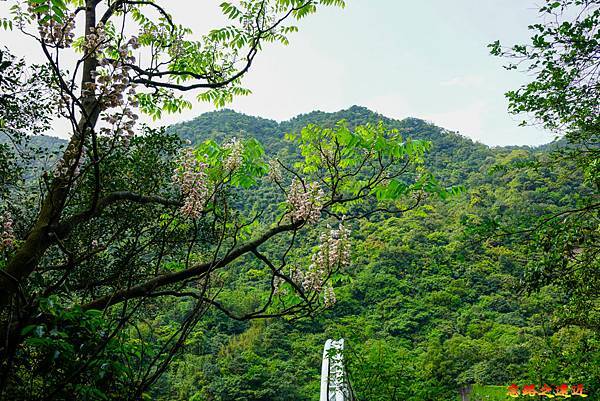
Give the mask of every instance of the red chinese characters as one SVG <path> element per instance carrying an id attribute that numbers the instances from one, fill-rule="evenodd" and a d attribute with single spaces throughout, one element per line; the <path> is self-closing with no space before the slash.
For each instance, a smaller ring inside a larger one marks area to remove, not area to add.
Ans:
<path id="1" fill-rule="evenodd" d="M 540 389 L 538 393 L 538 395 L 545 397 L 552 398 L 556 397 L 555 396 L 553 393 L 553 391 L 552 387 L 546 384 L 544 384 Z"/>
<path id="2" fill-rule="evenodd" d="M 568 398 L 572 396 L 569 393 L 569 387 L 568 385 L 563 383 L 564 384 L 558 385 L 560 386 L 555 386 L 555 395 L 558 397 L 563 397 Z"/>
<path id="3" fill-rule="evenodd" d="M 519 397 L 520 393 L 519 388 L 520 387 L 515 384 L 510 384 L 512 385 L 508 386 L 508 391 L 507 395 L 514 398 Z"/>
<path id="4" fill-rule="evenodd" d="M 563 398 L 579 397 L 586 398 L 588 395 L 584 393 L 584 388 L 583 384 L 579 384 L 570 386 L 564 383 L 559 385 L 552 385 L 544 384 L 538 390 L 534 384 L 523 385 L 522 388 L 515 384 L 511 384 L 507 389 L 507 395 L 514 398 L 517 398 L 521 396 L 526 396 L 533 397 L 538 396 L 550 398 L 560 397 Z"/>
<path id="5" fill-rule="evenodd" d="M 578 384 L 571 387 L 571 395 L 575 396 L 586 397 L 587 397 L 587 394 L 584 394 L 583 384 Z"/>
<path id="6" fill-rule="evenodd" d="M 534 396 L 538 395 L 538 393 L 535 388 L 535 385 L 524 385 L 522 391 L 522 395 L 527 396 Z"/>

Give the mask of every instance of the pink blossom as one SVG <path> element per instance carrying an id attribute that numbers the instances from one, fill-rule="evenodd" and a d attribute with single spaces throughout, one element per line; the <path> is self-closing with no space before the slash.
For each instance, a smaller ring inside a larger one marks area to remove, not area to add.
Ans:
<path id="1" fill-rule="evenodd" d="M 299 221 L 304 220 L 310 223 L 316 223 L 319 219 L 321 214 L 322 200 L 324 197 L 324 193 L 321 189 L 318 183 L 311 183 L 305 188 L 303 184 L 298 180 L 294 179 L 291 184 L 288 195 L 288 202 L 291 207 L 291 217 L 293 221 Z"/>
<path id="2" fill-rule="evenodd" d="M 350 250 L 351 246 L 350 237 L 350 231 L 341 221 L 337 229 L 328 228 L 330 229 L 320 235 L 320 242 L 315 253 L 312 255 L 311 264 L 305 269 L 290 267 L 289 278 L 300 286 L 302 290 L 308 293 L 320 293 L 323 297 L 323 304 L 327 307 L 333 306 L 337 301 L 334 289 L 330 280 L 331 275 L 335 272 L 346 269 L 350 264 Z M 275 290 L 276 295 L 282 293 L 281 285 L 285 281 L 277 276 L 274 280 Z"/>
<path id="3" fill-rule="evenodd" d="M 98 98 L 103 111 L 101 119 L 106 125 L 99 130 L 101 134 L 113 136 L 120 140 L 124 146 L 128 146 L 135 133 L 134 129 L 139 116 L 132 110 L 139 105 L 136 96 L 136 87 L 131 82 L 130 74 L 131 70 L 130 65 L 135 62 L 135 58 L 131 54 L 132 50 L 139 47 L 138 39 L 134 36 L 117 48 L 117 58 L 108 58 L 104 56 L 109 46 L 110 42 L 103 25 L 99 23 L 95 28 L 91 28 L 89 33 L 85 36 L 84 48 L 87 54 L 97 57 L 99 66 L 93 77 L 95 81 L 84 83 L 83 91 Z"/>
<path id="4" fill-rule="evenodd" d="M 281 169 L 279 163 L 275 160 L 271 159 L 269 162 L 269 169 L 267 177 L 270 181 L 275 182 L 281 182 L 283 177 Z"/>
<path id="5" fill-rule="evenodd" d="M 184 203 L 180 210 L 185 215 L 191 218 L 198 218 L 203 211 L 210 195 L 209 181 L 206 171 L 208 165 L 198 160 L 198 159 L 191 148 L 187 148 L 182 151 L 178 161 L 179 165 L 175 170 L 172 178 L 174 182 L 180 186 L 184 199 Z"/>
<path id="6" fill-rule="evenodd" d="M 322 233 L 320 237 L 320 242 L 317 252 L 313 254 L 311 263 L 302 283 L 303 288 L 307 291 L 315 291 L 319 292 L 323 291 L 325 305 L 330 306 L 336 302 L 335 294 L 330 282 L 324 289 L 325 282 L 332 273 L 344 269 L 350 265 L 350 231 L 341 221 L 337 229 L 329 229 L 329 232 Z"/>
<path id="7" fill-rule="evenodd" d="M 74 32 L 75 26 L 75 14 L 68 10 L 63 17 L 61 23 L 57 22 L 55 18 L 43 18 L 48 15 L 46 11 L 45 15 L 38 14 L 38 29 L 40 34 L 40 38 L 47 44 L 62 48 L 69 47 L 73 42 L 75 36 Z M 52 4 L 50 0 L 46 0 L 45 4 L 39 2 L 34 5 L 33 3 L 29 3 L 29 12 L 33 14 L 35 8 L 39 9 L 41 5 L 46 5 L 48 10 L 52 10 Z"/>
<path id="8" fill-rule="evenodd" d="M 329 285 L 325 288 L 324 293 L 324 305 L 327 307 L 332 307 L 337 301 L 337 300 L 334 289 L 331 285 Z"/>
<path id="9" fill-rule="evenodd" d="M 0 251 L 10 248 L 14 245 L 15 237 L 14 235 L 13 224 L 14 223 L 11 215 L 9 212 L 5 212 L 2 218 L 2 232 L 0 235 Z"/>
<path id="10" fill-rule="evenodd" d="M 243 143 L 234 136 L 229 142 L 223 145 L 223 149 L 230 151 L 225 159 L 223 165 L 225 170 L 231 173 L 235 171 L 242 165 L 243 159 Z"/>

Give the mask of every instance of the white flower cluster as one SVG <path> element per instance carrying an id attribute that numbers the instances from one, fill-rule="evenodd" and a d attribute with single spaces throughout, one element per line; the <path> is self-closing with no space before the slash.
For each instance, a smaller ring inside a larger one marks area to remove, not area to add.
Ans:
<path id="1" fill-rule="evenodd" d="M 132 37 L 126 42 L 120 45 L 117 58 L 109 58 L 103 57 L 99 59 L 99 65 L 104 73 L 99 74 L 95 77 L 96 93 L 101 96 L 103 107 L 108 108 L 113 108 L 121 106 L 125 103 L 125 97 L 126 89 L 130 88 L 129 95 L 135 94 L 132 90 L 135 86 L 131 85 L 129 75 L 131 69 L 130 65 L 134 64 L 136 59 L 131 53 L 132 50 L 139 48 L 139 44 L 136 37 Z"/>
<path id="2" fill-rule="evenodd" d="M 107 47 L 109 40 L 108 36 L 104 28 L 104 25 L 101 21 L 95 28 L 93 27 L 89 28 L 89 32 L 86 34 L 85 39 L 83 46 L 86 55 L 96 56 L 102 53 Z"/>
<path id="3" fill-rule="evenodd" d="M 170 45 L 168 49 L 168 52 L 172 59 L 178 59 L 182 57 L 185 53 L 184 40 L 183 35 L 179 35 L 178 39 L 172 40 Z"/>
<path id="4" fill-rule="evenodd" d="M 78 150 L 74 147 L 70 147 L 65 153 L 61 159 L 57 162 L 53 172 L 54 177 L 64 176 L 68 174 L 70 167 L 74 167 L 73 176 L 77 176 L 80 172 L 81 165 L 82 165 L 85 159 L 86 154 L 86 149 L 84 146 L 81 150 L 81 153 L 77 159 Z M 67 161 L 67 159 L 70 163 L 70 165 Z"/>
<path id="5" fill-rule="evenodd" d="M 335 293 L 330 282 L 324 289 L 323 286 L 326 278 L 330 276 L 332 272 L 346 268 L 350 263 L 350 230 L 344 226 L 343 222 L 340 222 L 338 229 L 333 229 L 329 228 L 329 232 L 322 233 L 320 237 L 320 244 L 317 251 L 312 257 L 312 262 L 308 269 L 308 273 L 304 275 L 304 280 L 301 284 L 305 290 L 323 291 L 325 306 L 332 306 L 336 301 Z"/>
<path id="6" fill-rule="evenodd" d="M 281 182 L 283 178 L 282 172 L 279 164 L 276 160 L 272 159 L 270 160 L 269 161 L 269 169 L 267 177 L 270 181 L 275 182 Z"/>
<path id="7" fill-rule="evenodd" d="M 279 276 L 275 276 L 273 279 L 273 284 L 274 292 L 272 292 L 276 295 L 281 294 L 283 294 L 282 287 L 281 287 L 285 282 L 285 280 Z"/>
<path id="8" fill-rule="evenodd" d="M 13 220 L 11 215 L 9 212 L 5 212 L 3 216 L 2 227 L 2 232 L 0 235 L 0 251 L 7 249 L 13 246 L 15 239 L 13 228 Z"/>
<path id="9" fill-rule="evenodd" d="M 100 128 L 100 133 L 106 135 L 113 135 L 119 139 L 124 146 L 128 146 L 135 133 L 134 129 L 138 118 L 138 116 L 131 107 L 123 107 L 122 110 L 111 113 L 104 113 L 102 116 L 102 120 L 110 125 L 108 126 Z"/>
<path id="10" fill-rule="evenodd" d="M 331 284 L 327 286 L 323 292 L 324 294 L 324 303 L 325 307 L 332 307 L 337 302 L 337 298 L 336 297 L 335 292 Z"/>
<path id="11" fill-rule="evenodd" d="M 223 145 L 223 149 L 228 150 L 229 153 L 224 161 L 224 167 L 225 171 L 232 173 L 238 169 L 242 165 L 243 159 L 243 149 L 244 151 L 243 143 L 234 136 L 230 141 Z"/>
<path id="12" fill-rule="evenodd" d="M 109 45 L 109 39 L 101 22 L 96 28 L 92 28 L 85 38 L 84 49 L 87 54 L 98 58 L 99 69 L 93 73 L 93 82 L 86 83 L 83 88 L 86 93 L 95 95 L 101 103 L 101 108 L 105 111 L 101 118 L 108 126 L 100 128 L 100 134 L 117 136 L 126 147 L 134 135 L 134 128 L 139 116 L 132 110 L 139 105 L 136 98 L 136 87 L 130 81 L 131 64 L 135 63 L 136 59 L 131 53 L 132 50 L 139 48 L 138 37 L 133 37 L 119 46 L 117 52 L 119 57 L 109 58 L 103 56 Z"/>
<path id="13" fill-rule="evenodd" d="M 179 165 L 175 170 L 172 179 L 175 183 L 179 185 L 184 196 L 184 203 L 180 211 L 185 215 L 191 218 L 198 218 L 202 213 L 210 195 L 210 190 L 208 176 L 206 171 L 208 164 L 199 161 L 191 148 L 185 148 L 182 152 L 178 160 Z"/>
<path id="14" fill-rule="evenodd" d="M 350 264 L 350 241 L 349 239 L 351 231 L 346 227 L 342 220 L 339 224 L 337 229 L 329 229 L 329 235 L 323 234 L 320 236 L 321 243 L 319 251 L 316 255 L 315 259 L 313 259 L 313 263 L 317 263 L 317 265 L 325 265 L 331 268 L 335 267 L 344 268 Z"/>
<path id="15" fill-rule="evenodd" d="M 57 22 L 54 18 L 48 18 L 48 12 L 38 14 L 38 29 L 40 34 L 40 38 L 47 44 L 62 48 L 69 47 L 73 42 L 75 36 L 74 32 L 75 26 L 75 14 L 69 11 L 68 10 L 62 18 L 62 23 Z M 29 2 L 28 7 L 30 14 L 34 15 L 37 13 L 33 10 L 46 6 L 48 10 L 52 10 L 52 2 L 48 0 L 44 2 Z"/>
<path id="16" fill-rule="evenodd" d="M 351 246 L 350 237 L 350 230 L 344 226 L 343 220 L 336 229 L 329 228 L 328 232 L 323 233 L 320 237 L 320 242 L 317 252 L 312 255 L 312 262 L 305 271 L 295 268 L 290 269 L 289 277 L 294 282 L 299 284 L 305 292 L 323 293 L 323 304 L 327 307 L 333 306 L 337 301 L 333 287 L 331 283 L 328 279 L 333 272 L 339 271 L 344 269 L 350 265 L 350 250 Z M 285 281 L 277 276 L 274 281 L 275 289 L 275 293 L 281 293 L 281 284 Z"/>
<path id="17" fill-rule="evenodd" d="M 301 270 L 296 268 L 292 266 L 289 270 L 289 274 L 288 278 L 293 282 L 301 285 L 304 279 L 304 274 Z M 273 285 L 275 289 L 274 294 L 280 294 L 284 293 L 282 290 L 281 285 L 285 283 L 285 280 L 281 277 L 275 276 Z"/>
<path id="18" fill-rule="evenodd" d="M 291 217 L 293 221 L 299 221 L 303 220 L 309 223 L 315 223 L 319 220 L 321 213 L 322 201 L 324 197 L 324 193 L 317 182 L 309 184 L 306 188 L 299 180 L 294 179 L 291 184 L 288 195 L 287 200 L 292 209 L 291 212 Z"/>

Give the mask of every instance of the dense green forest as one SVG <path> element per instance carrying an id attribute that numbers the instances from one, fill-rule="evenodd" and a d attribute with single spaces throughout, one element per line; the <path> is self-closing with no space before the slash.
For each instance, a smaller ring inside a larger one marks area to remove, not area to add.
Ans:
<path id="1" fill-rule="evenodd" d="M 281 122 L 250 116 L 223 108 L 235 98 L 252 94 L 243 81 L 268 44 L 288 45 L 300 21 L 326 8 L 344 8 L 345 0 L 246 0 L 220 3 L 223 24 L 200 35 L 174 18 L 175 3 L 157 0 L 8 0 L 8 15 L 0 15 L 0 29 L 36 44 L 37 55 L 16 56 L 16 46 L 0 47 L 0 399 L 20 401 L 57 400 L 317 401 L 321 389 L 343 395 L 344 401 L 417 401 L 600 398 L 600 0 L 545 0 L 538 6 L 539 21 L 528 26 L 530 37 L 526 44 L 489 43 L 488 52 L 506 61 L 505 70 L 525 73 L 526 83 L 505 93 L 509 113 L 555 134 L 556 140 L 540 147 L 490 147 L 421 119 L 394 120 L 357 105 L 335 113 L 315 111 Z M 333 361 L 322 387 L 320 372 L 323 348 L 327 339 L 345 339 L 341 374 Z M 191 109 L 193 96 L 219 110 L 164 128 L 162 115 Z M 208 5 L 186 5 L 197 12 Z"/>
<path id="2" fill-rule="evenodd" d="M 351 267 L 335 286 L 337 303 L 323 313 L 291 320 L 283 317 L 240 322 L 214 309 L 196 326 L 170 367 L 148 394 L 152 400 L 315 400 L 318 394 L 322 346 L 327 338 L 345 338 L 347 342 L 347 368 L 359 400 L 399 400 L 454 399 L 460 388 L 471 384 L 507 386 L 512 383 L 585 383 L 591 394 L 599 387 L 600 363 L 599 339 L 594 331 L 569 324 L 564 312 L 568 297 L 563 287 L 549 285 L 531 294 L 525 284 L 529 253 L 527 236 L 498 233 L 499 227 L 525 227 L 537 218 L 574 205 L 571 193 L 583 190 L 579 181 L 567 179 L 545 167 L 533 170 L 518 167 L 562 144 L 539 147 L 489 147 L 419 119 L 394 120 L 357 106 L 335 113 L 312 112 L 281 123 L 226 110 L 207 113 L 191 121 L 168 127 L 165 133 L 197 145 L 211 139 L 222 143 L 234 137 L 259 140 L 268 152 L 290 161 L 299 156 L 283 136 L 311 124 L 330 127 L 343 120 L 351 127 L 380 122 L 412 138 L 430 141 L 432 146 L 426 158 L 426 167 L 445 185 L 463 186 L 463 192 L 445 199 L 432 197 L 420 208 L 398 215 L 381 215 L 353 223 L 353 259 Z M 228 298 L 235 299 L 235 309 L 253 308 L 257 293 L 264 292 L 264 274 L 252 261 L 242 261 L 231 268 Z M 185 299 L 162 304 L 151 322 L 153 331 L 167 337 L 173 324 L 180 324 L 192 300 Z M 272 204 L 273 191 L 268 188 L 244 194 L 237 199 L 243 205 Z M 47 138 L 34 141 L 31 146 L 57 148 L 63 141 Z"/>
<path id="3" fill-rule="evenodd" d="M 336 304 L 323 312 L 290 320 L 286 317 L 239 321 L 216 309 L 208 311 L 186 340 L 184 346 L 147 396 L 159 400 L 315 400 L 318 396 L 322 346 L 327 338 L 346 338 L 346 365 L 358 400 L 395 400 L 456 399 L 459 389 L 472 384 L 506 386 L 512 383 L 585 383 L 587 392 L 594 393 L 600 384 L 600 345 L 596 332 L 571 323 L 565 313 L 569 290 L 552 284 L 531 293 L 526 284 L 531 244 L 525 234 L 509 235 L 501 227 L 526 227 L 538 218 L 575 204 L 571 193 L 585 191 L 581 181 L 573 180 L 547 168 L 526 169 L 522 166 L 564 144 L 529 147 L 489 147 L 419 119 L 393 120 L 358 106 L 334 113 L 312 112 L 281 123 L 226 110 L 204 114 L 193 120 L 168 127 L 164 134 L 197 145 L 209 140 L 258 139 L 268 152 L 290 162 L 300 157 L 284 136 L 313 123 L 325 127 L 344 121 L 351 127 L 380 122 L 412 138 L 429 141 L 432 145 L 424 163 L 443 185 L 461 186 L 463 190 L 447 198 L 431 197 L 419 208 L 400 214 L 382 214 L 352 223 L 352 267 L 335 283 Z M 252 309 L 262 293 L 268 292 L 264 285 L 264 273 L 254 261 L 244 260 L 230 267 L 226 297 L 237 310 Z M 169 336 L 174 328 L 183 322 L 193 300 L 184 298 L 159 304 L 149 323 L 154 336 Z M 259 191 L 244 191 L 236 198 L 243 209 L 273 203 L 274 191 L 268 186 Z M 65 142 L 47 137 L 34 140 L 29 146 L 57 149 Z"/>
<path id="4" fill-rule="evenodd" d="M 490 385 L 527 384 L 541 381 L 585 383 L 592 394 L 599 384 L 600 353 L 597 334 L 586 329 L 562 324 L 561 313 L 567 296 L 562 288 L 549 285 L 530 295 L 523 282 L 529 254 L 525 235 L 512 236 L 489 234 L 489 222 L 515 227 L 528 224 L 524 221 L 573 205 L 572 193 L 581 190 L 580 182 L 562 179 L 550 170 L 501 169 L 497 167 L 527 161 L 553 148 L 488 147 L 418 119 L 393 120 L 356 106 L 336 113 L 314 112 L 280 123 L 226 111 L 208 113 L 188 122 L 169 127 L 169 131 L 195 143 L 210 138 L 256 136 L 268 149 L 293 158 L 282 137 L 310 123 L 328 126 L 345 119 L 352 126 L 380 120 L 414 138 L 429 140 L 433 145 L 425 163 L 444 184 L 465 186 L 465 193 L 446 200 L 432 199 L 422 208 L 397 216 L 382 216 L 355 224 L 354 262 L 347 278 L 336 287 L 337 305 L 320 316 L 293 322 L 281 319 L 237 323 L 216 312 L 199 327 L 199 335 L 167 374 L 153 394 L 159 399 L 238 400 L 314 400 L 318 392 L 321 349 L 326 338 L 346 337 L 350 347 L 348 351 L 349 371 L 360 400 L 397 400 L 452 399 L 460 387 L 474 383 Z M 253 287 L 252 265 L 240 265 L 239 272 L 240 288 Z M 167 314 L 166 321 L 177 317 Z"/>

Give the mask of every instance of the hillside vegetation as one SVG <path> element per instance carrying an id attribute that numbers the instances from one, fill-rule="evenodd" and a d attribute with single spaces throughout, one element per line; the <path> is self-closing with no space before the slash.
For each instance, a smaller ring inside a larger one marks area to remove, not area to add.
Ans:
<path id="1" fill-rule="evenodd" d="M 104 0 L 8 0 L 0 29 L 10 31 L 0 49 L 0 399 L 19 401 L 121 400 L 230 401 L 316 401 L 319 397 L 321 356 L 326 339 L 344 339 L 344 366 L 356 401 L 454 401 L 470 393 L 471 400 L 600 397 L 600 0 L 542 0 L 532 21 L 527 14 L 527 35 L 516 43 L 478 43 L 522 79 L 505 93 L 509 113 L 523 125 L 535 125 L 555 135 L 558 141 L 535 148 L 514 146 L 492 148 L 425 121 L 409 118 L 399 121 L 357 106 L 334 113 L 315 111 L 281 122 L 241 114 L 223 108 L 251 92 L 246 77 L 278 53 L 262 51 L 273 45 L 288 45 L 310 15 L 347 6 L 345 0 L 254 0 L 211 2 Z M 435 101 L 435 110 L 472 110 L 468 103 L 427 91 L 418 70 L 455 63 L 451 88 L 492 106 L 501 104 L 486 87 L 501 87 L 505 74 L 492 74 L 480 51 L 455 41 L 488 38 L 474 11 L 490 7 L 478 1 L 453 7 L 469 16 L 469 24 L 447 24 L 445 53 L 432 49 L 426 34 L 412 41 L 382 40 L 402 31 L 394 18 L 382 30 L 359 22 L 389 12 L 389 6 L 373 2 L 351 30 L 361 40 L 343 39 L 347 43 L 377 44 L 382 59 L 368 56 L 369 68 L 346 58 L 319 65 L 320 52 L 299 58 L 312 42 L 277 57 L 283 73 L 261 82 L 270 100 L 256 105 L 263 110 L 289 98 L 314 100 L 308 110 L 330 103 L 332 97 L 396 99 L 399 79 L 410 80 L 417 92 L 400 95 Z M 168 127 L 161 127 L 163 115 L 192 109 L 195 101 L 211 103 L 217 111 Z M 431 13 L 409 13 L 417 26 L 452 20 L 440 7 L 428 7 Z M 348 88 L 302 85 L 328 81 L 343 66 Z M 424 55 L 386 71 L 387 56 L 415 53 Z M 503 110 L 489 110 L 485 119 L 501 123 Z M 472 85 L 464 76 L 486 77 L 484 85 Z M 325 29 L 342 31 L 329 13 Z M 339 50 L 336 35 L 320 35 Z M 180 18 L 187 11 L 193 17 L 186 26 Z M 370 71 L 369 87 L 358 85 Z M 311 76 L 290 72 L 309 68 Z"/>
<path id="2" fill-rule="evenodd" d="M 559 168 L 519 168 L 562 144 L 547 145 L 539 148 L 517 147 L 489 147 L 419 119 L 394 120 L 357 106 L 335 113 L 313 112 L 280 123 L 227 110 L 203 114 L 195 119 L 168 127 L 165 134 L 150 133 L 144 143 L 185 141 L 197 146 L 209 140 L 224 143 L 235 137 L 245 140 L 256 139 L 263 145 L 267 156 L 292 164 L 301 156 L 285 137 L 311 124 L 331 128 L 343 120 L 349 127 L 382 122 L 388 129 L 397 129 L 406 138 L 430 141 L 431 149 L 424 157 L 425 165 L 442 186 L 458 186 L 464 189 L 449 197 L 428 197 L 421 207 L 399 215 L 384 213 L 349 222 L 353 238 L 351 267 L 343 274 L 334 278 L 335 305 L 316 315 L 238 321 L 215 308 L 207 310 L 174 358 L 173 362 L 145 396 L 159 400 L 232 401 L 318 400 L 321 350 L 326 338 L 345 338 L 347 346 L 345 357 L 352 384 L 359 400 L 382 401 L 456 400 L 460 388 L 474 384 L 474 398 L 499 397 L 508 384 L 585 383 L 586 392 L 593 394 L 600 384 L 600 352 L 597 334 L 569 316 L 567 288 L 550 285 L 532 293 L 525 284 L 532 265 L 529 233 L 510 235 L 503 227 L 515 231 L 531 225 L 538 218 L 575 205 L 573 194 L 586 192 L 581 183 L 558 172 L 569 169 L 568 160 Z M 226 282 L 220 294 L 231 312 L 253 310 L 269 291 L 265 284 L 266 273 L 255 259 L 245 258 L 229 266 L 219 278 Z M 156 302 L 143 315 L 148 327 L 137 334 L 151 343 L 166 341 L 185 321 L 195 301 L 186 296 Z M 276 216 L 279 199 L 271 184 L 266 183 L 258 190 L 241 188 L 230 194 L 241 209 L 250 213 L 256 205 L 272 205 L 265 213 Z M 65 142 L 46 136 L 29 142 L 31 150 L 43 145 L 52 152 Z M 25 177 L 32 182 L 52 164 L 52 160 L 26 167 Z M 297 254 L 310 253 L 316 238 L 302 234 Z M 267 250 L 275 253 L 286 245 L 275 241 Z"/>
<path id="3" fill-rule="evenodd" d="M 347 360 L 354 388 L 362 401 L 453 399 L 459 388 L 469 384 L 501 385 L 539 383 L 540 378 L 553 383 L 584 383 L 593 391 L 598 385 L 598 338 L 588 330 L 563 323 L 560 313 L 566 294 L 551 285 L 529 295 L 521 283 L 526 271 L 527 238 L 489 234 L 491 225 L 527 225 L 527 221 L 571 204 L 569 194 L 579 190 L 577 181 L 564 182 L 548 170 L 501 169 L 496 167 L 527 160 L 539 150 L 526 148 L 491 148 L 418 119 L 392 120 L 357 106 L 335 113 L 312 112 L 281 123 L 227 111 L 207 113 L 191 121 L 170 127 L 168 131 L 196 144 L 209 138 L 254 137 L 263 143 L 268 153 L 291 159 L 295 156 L 282 137 L 310 123 L 328 126 L 345 119 L 351 126 L 382 120 L 388 127 L 399 129 L 404 135 L 433 142 L 426 164 L 444 185 L 463 185 L 467 191 L 448 200 L 429 199 L 425 207 L 397 216 L 378 216 L 353 226 L 353 260 L 350 272 L 336 284 L 337 304 L 321 316 L 293 321 L 274 319 L 239 323 L 215 311 L 200 324 L 181 355 L 152 395 L 163 400 L 317 400 L 321 349 L 326 339 L 344 337 L 349 345 Z M 237 264 L 235 281 L 229 288 L 240 303 L 252 302 L 251 289 L 262 291 L 253 264 Z M 178 319 L 182 304 L 166 308 L 158 324 Z M 269 196 L 268 190 L 251 196 Z"/>

